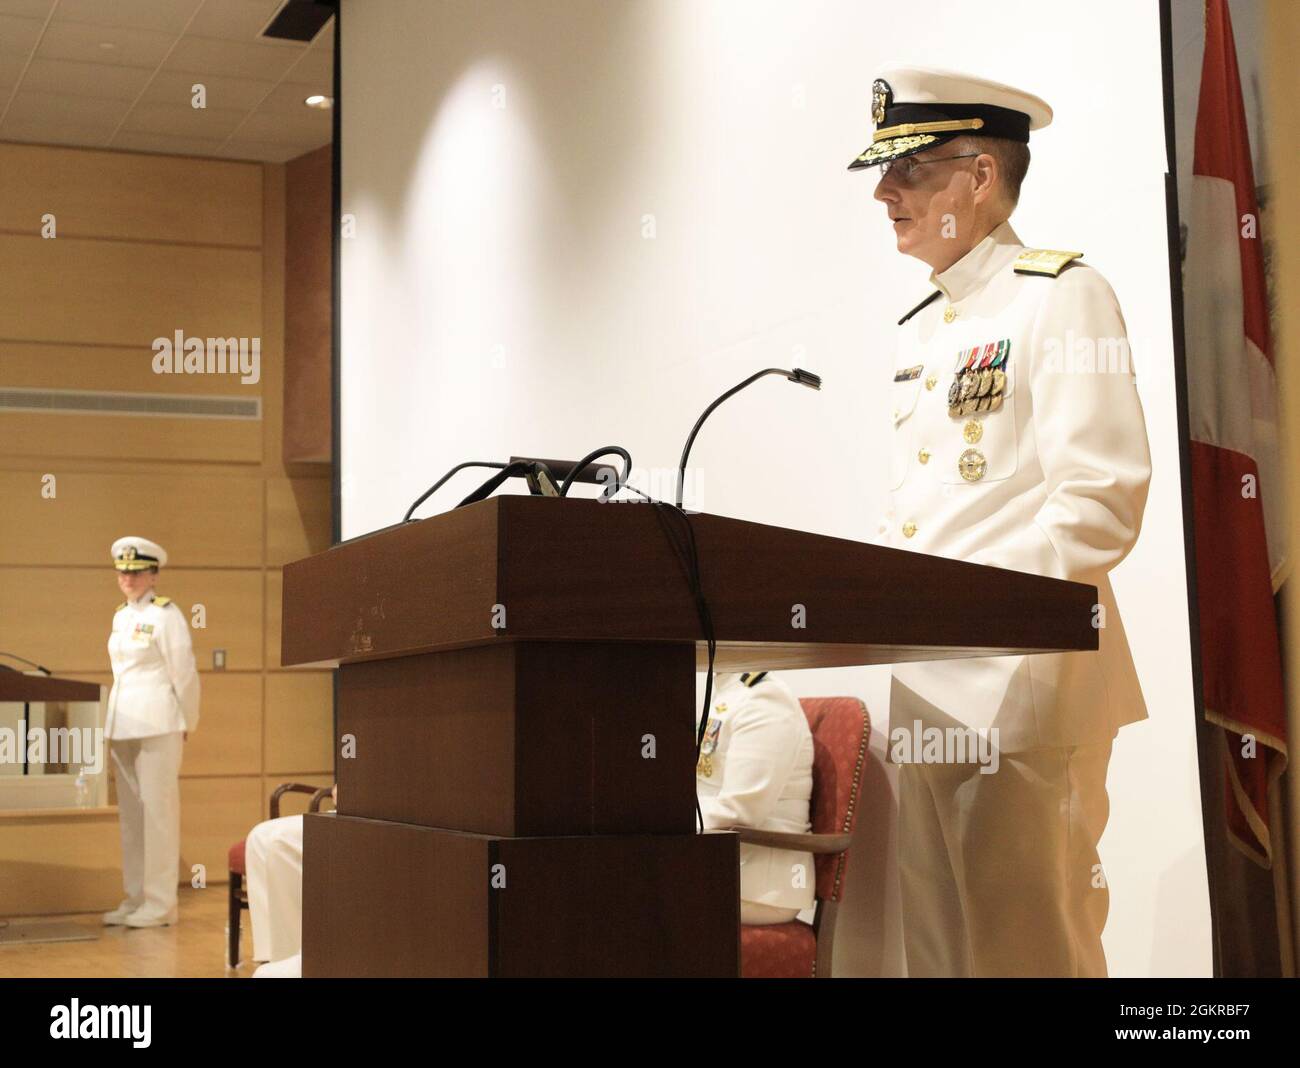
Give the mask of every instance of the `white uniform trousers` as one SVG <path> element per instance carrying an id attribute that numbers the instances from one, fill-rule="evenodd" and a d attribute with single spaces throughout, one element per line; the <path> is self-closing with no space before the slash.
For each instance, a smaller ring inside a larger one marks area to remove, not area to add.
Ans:
<path id="1" fill-rule="evenodd" d="M 284 959 L 261 964 L 253 973 L 253 978 L 301 978 L 301 952 Z"/>
<path id="2" fill-rule="evenodd" d="M 176 923 L 179 870 L 180 832 L 180 802 L 178 778 L 183 749 L 182 733 L 165 734 L 110 742 L 115 771 L 122 851 L 125 906 L 131 908 L 133 916 Z"/>
<path id="3" fill-rule="evenodd" d="M 301 945 L 303 845 L 303 817 L 297 814 L 258 823 L 247 836 L 245 853 L 247 886 L 253 942 L 253 960 L 279 961 L 299 953 Z"/>
<path id="4" fill-rule="evenodd" d="M 792 908 L 782 908 L 740 899 L 740 921 L 742 925 L 756 926 L 781 924 L 791 922 L 798 917 L 800 910 Z"/>
<path id="5" fill-rule="evenodd" d="M 909 975 L 919 977 L 1106 977 L 1106 965 L 1101 939 L 1110 901 L 1096 848 L 1109 817 L 1106 777 L 1112 741 L 1001 755 L 997 772 L 982 775 L 978 764 L 904 764 L 899 767 L 899 861 L 905 946 Z"/>

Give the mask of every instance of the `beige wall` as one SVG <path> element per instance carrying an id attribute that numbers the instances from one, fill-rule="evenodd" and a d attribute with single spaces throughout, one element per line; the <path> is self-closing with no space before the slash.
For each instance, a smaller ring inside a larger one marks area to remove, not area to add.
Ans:
<path id="1" fill-rule="evenodd" d="M 1270 0 L 1267 10 L 1266 65 L 1268 144 L 1276 149 L 1270 176 L 1271 251 L 1275 258 L 1273 303 L 1278 310 L 1274 354 L 1279 381 L 1285 470 L 1290 493 L 1288 501 L 1288 527 L 1292 563 L 1300 549 L 1300 427 L 1300 374 L 1294 362 L 1300 354 L 1300 201 L 1300 175 L 1286 162 L 1300 133 L 1300 114 L 1293 104 L 1300 96 L 1300 71 L 1293 56 L 1300 37 L 1300 6 L 1290 0 Z M 1283 632 L 1284 677 L 1287 689 L 1292 765 L 1280 783 L 1280 807 L 1287 810 L 1288 824 L 1277 833 L 1288 849 L 1292 927 L 1280 933 L 1292 936 L 1293 962 L 1300 949 L 1300 837 L 1300 789 L 1294 769 L 1294 745 L 1300 729 L 1300 583 L 1293 565 L 1279 593 L 1284 619 Z"/>
<path id="2" fill-rule="evenodd" d="M 202 680 L 202 723 L 186 747 L 183 769 L 183 874 L 200 862 L 212 883 L 226 878 L 225 850 L 266 813 L 267 795 L 277 782 L 293 779 L 327 784 L 332 773 L 330 673 L 282 670 L 278 661 L 281 564 L 327 547 L 330 533 L 329 465 L 287 466 L 282 459 L 285 224 L 285 170 L 282 166 L 0 143 L 0 386 L 261 397 L 262 420 L 0 412 L 0 647 L 41 662 L 59 674 L 110 682 L 106 645 L 112 613 L 121 600 L 108 559 L 109 544 L 125 533 L 160 541 L 172 558 L 158 586 L 187 609 L 204 604 L 207 626 L 192 632 Z M 237 376 L 154 374 L 151 341 L 179 329 L 190 336 L 261 337 L 261 382 L 243 385 Z M 51 822 L 45 864 L 86 856 L 85 834 L 116 834 L 115 826 L 91 823 L 79 836 L 61 835 Z M 30 817 L 7 828 L 0 817 L 0 864 L 16 859 L 5 834 L 33 842 Z M 88 906 L 74 894 L 62 899 L 55 879 L 43 881 L 43 911 Z M 116 842 L 109 841 L 93 869 L 77 866 L 87 885 L 103 886 L 103 864 L 116 865 Z M 0 889 L 0 914 L 29 910 Z M 54 214 L 58 237 L 41 237 L 42 216 Z M 212 671 L 215 649 L 226 650 L 227 669 Z M 44 476 L 55 476 L 55 497 L 41 496 Z"/>

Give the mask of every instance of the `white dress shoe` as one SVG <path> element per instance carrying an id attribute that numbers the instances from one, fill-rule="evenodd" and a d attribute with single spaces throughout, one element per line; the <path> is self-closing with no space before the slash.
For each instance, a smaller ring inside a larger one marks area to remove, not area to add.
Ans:
<path id="1" fill-rule="evenodd" d="M 134 906 L 124 902 L 114 910 L 103 914 L 102 921 L 105 926 L 125 925 L 127 919 L 138 906 Z"/>
<path id="2" fill-rule="evenodd" d="M 139 910 L 130 914 L 123 922 L 125 926 L 136 928 L 146 928 L 167 926 L 175 924 L 179 918 L 176 911 L 164 915 L 152 914 Z"/>

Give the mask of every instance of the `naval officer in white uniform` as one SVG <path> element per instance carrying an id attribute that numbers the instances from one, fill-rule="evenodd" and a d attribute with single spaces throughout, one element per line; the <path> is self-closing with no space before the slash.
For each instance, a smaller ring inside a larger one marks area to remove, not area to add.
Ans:
<path id="1" fill-rule="evenodd" d="M 1119 304 L 1106 280 L 1072 251 L 1026 249 L 1008 221 L 1029 163 L 1029 132 L 1050 123 L 1052 111 L 1041 99 L 1009 86 L 952 72 L 899 67 L 885 72 L 873 85 L 874 140 L 849 169 L 879 168 L 875 194 L 892 221 L 898 251 L 930 265 L 933 292 L 903 318 L 891 378 L 893 437 L 890 504 L 877 539 L 889 546 L 1096 585 L 1099 651 L 896 665 L 891 684 L 890 733 L 940 728 L 986 729 L 999 754 L 998 764 L 916 762 L 900 766 L 899 862 L 909 974 L 921 976 L 1104 976 L 1102 937 L 1109 896 L 1096 848 L 1108 818 L 1106 775 L 1112 740 L 1121 726 L 1146 718 L 1146 709 L 1107 573 L 1130 551 L 1139 534 L 1151 469 L 1147 437 Z"/>
<path id="2" fill-rule="evenodd" d="M 254 977 L 301 977 L 302 901 L 304 819 L 301 814 L 265 820 L 252 829 L 246 839 L 247 886 L 253 943 L 253 960 L 265 962 L 254 971 Z"/>
<path id="3" fill-rule="evenodd" d="M 108 701 L 105 737 L 110 739 L 116 781 L 122 846 L 125 898 L 117 908 L 103 916 L 104 924 L 151 928 L 176 923 L 180 836 L 180 806 L 178 778 L 184 740 L 198 725 L 200 690 L 187 619 L 175 603 L 154 593 L 159 570 L 168 558 L 159 545 L 140 537 L 123 537 L 110 548 L 121 591 L 127 598 L 115 611 L 108 647 L 115 680 Z"/>
<path id="4" fill-rule="evenodd" d="M 811 732 L 800 704 L 783 682 L 769 672 L 717 673 L 712 699 L 713 703 L 697 763 L 697 795 L 705 830 L 727 830 L 739 827 L 795 833 L 809 833 L 814 752 Z M 742 924 L 765 925 L 789 922 L 814 903 L 816 874 L 811 853 L 744 844 L 740 846 L 740 916 Z"/>

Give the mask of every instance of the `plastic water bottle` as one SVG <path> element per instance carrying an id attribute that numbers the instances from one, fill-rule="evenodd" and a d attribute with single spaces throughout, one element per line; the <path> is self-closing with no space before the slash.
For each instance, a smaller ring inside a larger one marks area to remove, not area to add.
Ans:
<path id="1" fill-rule="evenodd" d="M 75 780 L 74 784 L 76 803 L 77 807 L 82 808 L 90 807 L 90 785 L 84 771 L 80 771 Z"/>

